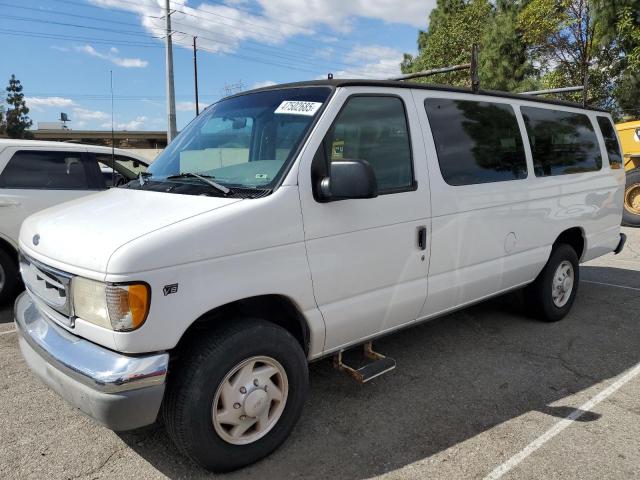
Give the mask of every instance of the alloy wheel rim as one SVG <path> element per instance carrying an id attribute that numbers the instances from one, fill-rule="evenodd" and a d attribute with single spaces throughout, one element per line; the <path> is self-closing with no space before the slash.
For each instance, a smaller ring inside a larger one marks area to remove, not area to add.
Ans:
<path id="1" fill-rule="evenodd" d="M 636 215 L 640 215 L 640 183 L 638 184 L 633 184 L 626 188 L 625 193 L 624 203 L 626 209 Z"/>
<path id="2" fill-rule="evenodd" d="M 566 305 L 570 298 L 573 290 L 575 278 L 574 269 L 572 263 L 565 260 L 558 266 L 554 274 L 552 286 L 552 295 L 553 301 L 556 307 L 561 308 Z"/>
<path id="3" fill-rule="evenodd" d="M 266 435 L 276 425 L 284 410 L 288 395 L 288 381 L 286 372 L 280 363 L 271 357 L 261 356 L 256 356 L 245 360 L 233 367 L 218 386 L 212 405 L 212 421 L 216 432 L 225 442 L 236 445 L 245 445 L 256 441 Z"/>

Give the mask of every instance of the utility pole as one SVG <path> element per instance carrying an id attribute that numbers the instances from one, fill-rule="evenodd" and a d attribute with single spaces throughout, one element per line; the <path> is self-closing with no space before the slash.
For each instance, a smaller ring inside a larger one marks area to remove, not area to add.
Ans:
<path id="1" fill-rule="evenodd" d="M 166 67 L 167 109 L 168 118 L 167 139 L 168 143 L 170 143 L 176 135 L 177 131 L 176 124 L 175 95 L 174 83 L 173 60 L 172 37 L 171 19 L 170 0 L 165 0 L 166 18 Z"/>
<path id="2" fill-rule="evenodd" d="M 195 102 L 196 116 L 200 115 L 199 114 L 199 106 L 198 85 L 198 81 L 197 58 L 197 50 L 196 41 L 197 37 L 195 35 L 193 38 L 193 52 L 194 74 L 195 98 Z"/>

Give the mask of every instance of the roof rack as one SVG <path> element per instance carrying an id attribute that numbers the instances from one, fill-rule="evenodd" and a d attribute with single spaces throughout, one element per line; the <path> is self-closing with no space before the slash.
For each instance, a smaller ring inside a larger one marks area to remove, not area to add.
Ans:
<path id="1" fill-rule="evenodd" d="M 388 79 L 395 81 L 403 81 L 418 78 L 422 78 L 438 74 L 445 73 L 467 69 L 471 69 L 471 84 L 473 93 L 479 93 L 479 89 L 480 85 L 478 71 L 478 47 L 476 43 L 472 45 L 471 59 L 470 63 L 461 64 L 411 73 Z M 564 93 L 582 91 L 583 93 L 583 100 L 582 98 L 583 107 L 587 107 L 586 96 L 586 90 L 584 85 L 576 86 L 566 87 L 514 93 L 518 95 L 530 95 L 534 96 L 550 94 Z M 328 78 L 332 79 L 333 75 Z"/>

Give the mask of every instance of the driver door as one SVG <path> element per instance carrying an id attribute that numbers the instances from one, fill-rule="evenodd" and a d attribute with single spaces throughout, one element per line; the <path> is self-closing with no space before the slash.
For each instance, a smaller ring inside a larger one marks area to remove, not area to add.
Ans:
<path id="1" fill-rule="evenodd" d="M 409 90 L 351 87 L 338 90 L 320 121 L 304 153 L 298 176 L 307 250 L 316 300 L 326 324 L 325 351 L 335 350 L 414 321 L 426 300 L 429 258 L 430 200 L 424 146 L 412 96 Z M 320 178 L 330 174 L 332 160 L 356 159 L 369 161 L 376 176 L 379 194 L 376 198 L 343 200 L 326 203 L 319 202 L 313 192 Z"/>

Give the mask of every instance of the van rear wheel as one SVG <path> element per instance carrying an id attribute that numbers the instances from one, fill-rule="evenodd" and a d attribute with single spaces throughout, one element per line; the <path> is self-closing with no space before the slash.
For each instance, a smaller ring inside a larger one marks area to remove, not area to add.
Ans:
<path id="1" fill-rule="evenodd" d="M 189 344 L 172 372 L 163 406 L 163 417 L 169 435 L 180 451 L 205 468 L 218 472 L 230 471 L 250 464 L 271 453 L 287 438 L 301 414 L 308 385 L 308 369 L 306 357 L 297 340 L 286 330 L 272 323 L 255 319 L 238 319 Z"/>
<path id="2" fill-rule="evenodd" d="M 640 227 L 640 167 L 626 172 L 626 183 L 624 195 L 624 206 L 622 224 L 626 226 L 636 227 Z"/>
<path id="3" fill-rule="evenodd" d="M 547 263 L 534 282 L 525 289 L 525 295 L 528 305 L 538 319 L 548 322 L 558 321 L 565 317 L 571 309 L 577 293 L 579 281 L 579 264 L 577 255 L 574 249 L 566 244 L 559 244 L 554 247 Z"/>

